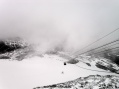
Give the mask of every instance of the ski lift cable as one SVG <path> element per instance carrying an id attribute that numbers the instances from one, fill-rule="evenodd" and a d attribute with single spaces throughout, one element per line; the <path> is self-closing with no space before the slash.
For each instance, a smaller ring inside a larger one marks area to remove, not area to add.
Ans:
<path id="1" fill-rule="evenodd" d="M 111 73 L 113 72 L 106 71 L 102 71 L 90 69 L 82 67 L 78 65 L 76 65 L 76 66 L 86 70 L 95 71 L 100 72 Z"/>
<path id="2" fill-rule="evenodd" d="M 110 45 L 104 48 L 102 48 L 102 50 L 106 50 L 113 46 L 113 47 L 117 45 L 118 44 L 119 44 L 119 43 L 116 43 L 117 44 Z"/>
<path id="3" fill-rule="evenodd" d="M 111 45 L 109 44 L 109 46 L 107 45 L 101 47 L 101 46 L 97 48 L 93 49 L 96 50 L 96 49 L 102 48 L 103 50 L 109 49 L 108 47 L 111 47 L 115 45 L 119 44 L 119 43 L 113 44 Z M 93 51 L 93 50 L 90 50 L 81 54 L 87 53 Z M 102 47 L 105 47 L 105 48 L 102 48 Z M 106 46 L 106 47 L 105 46 Z"/>
<path id="4" fill-rule="evenodd" d="M 95 54 L 101 53 L 107 51 L 105 50 L 102 51 L 94 53 Z M 109 50 L 118 49 L 119 47 L 115 47 L 113 48 L 107 50 Z"/>
<path id="5" fill-rule="evenodd" d="M 85 47 L 74 53 L 75 54 L 79 52 L 84 49 L 85 49 L 99 41 L 110 35 L 118 30 L 119 30 L 119 28 L 118 28 L 114 30 L 100 38 L 90 44 Z"/>
<path id="6" fill-rule="evenodd" d="M 106 48 L 108 48 L 116 45 L 119 44 L 119 43 L 116 43 L 105 47 Z"/>
<path id="7" fill-rule="evenodd" d="M 114 43 L 119 41 L 119 39 L 115 40 L 111 42 L 107 43 L 103 45 L 90 50 L 82 53 L 81 54 L 77 54 L 79 55 L 90 52 L 97 49 L 101 48 Z M 74 57 L 77 58 L 77 57 L 78 56 Z"/>

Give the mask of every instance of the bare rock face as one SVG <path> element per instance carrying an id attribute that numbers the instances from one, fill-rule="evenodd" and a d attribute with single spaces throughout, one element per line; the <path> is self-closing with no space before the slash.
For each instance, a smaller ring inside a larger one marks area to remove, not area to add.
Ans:
<path id="1" fill-rule="evenodd" d="M 119 74 L 119 65 L 114 62 L 113 61 L 103 57 L 95 57 L 94 55 L 94 57 L 83 55 L 84 56 L 80 56 L 78 59 L 78 60 L 83 62 L 84 63 L 85 63 L 90 66 L 91 65 L 92 66 L 96 66 L 98 68 L 109 71 L 113 73 Z"/>
<path id="2" fill-rule="evenodd" d="M 18 41 L 17 43 L 17 40 L 3 40 L 1 41 L 0 42 L 0 54 L 7 53 L 5 52 L 10 52 L 15 50 L 21 48 L 21 46 Z"/>
<path id="3" fill-rule="evenodd" d="M 63 83 L 56 84 L 45 86 L 33 88 L 34 89 L 119 89 L 119 77 L 118 76 L 110 75 L 103 76 L 99 75 L 91 75 L 87 77 L 83 77 L 73 80 L 74 81 L 70 81 Z"/>
<path id="4" fill-rule="evenodd" d="M 31 50 L 28 48 L 28 44 L 22 39 L 18 37 L 14 38 L 5 39 L 0 41 L 0 59 L 12 59 L 10 58 L 15 59 L 16 59 L 20 60 L 24 58 L 23 57 Z"/>

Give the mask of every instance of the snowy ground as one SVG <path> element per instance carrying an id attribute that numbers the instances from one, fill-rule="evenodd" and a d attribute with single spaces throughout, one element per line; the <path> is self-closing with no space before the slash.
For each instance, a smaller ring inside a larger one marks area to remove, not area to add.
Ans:
<path id="1" fill-rule="evenodd" d="M 38 86 L 50 85 L 53 84 L 64 82 L 71 80 L 73 80 L 80 77 L 85 77 L 89 75 L 94 75 L 98 74 L 103 75 L 110 75 L 108 74 L 115 75 L 112 73 L 104 72 L 100 72 L 88 70 L 81 68 L 73 64 L 63 65 L 63 61 L 66 61 L 66 59 L 64 59 L 55 55 L 44 55 L 44 57 L 37 57 L 37 56 L 32 58 L 26 59 L 25 59 L 22 61 L 14 61 L 4 60 L 0 60 L 0 89 L 31 89 Z M 99 69 L 95 67 L 90 67 L 85 64 L 81 63 L 76 64 L 79 65 L 82 67 L 93 69 L 101 71 L 105 71 L 100 69 Z"/>

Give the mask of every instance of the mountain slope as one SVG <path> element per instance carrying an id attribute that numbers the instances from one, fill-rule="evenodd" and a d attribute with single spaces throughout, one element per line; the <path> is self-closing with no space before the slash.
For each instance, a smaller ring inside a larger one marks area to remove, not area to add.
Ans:
<path id="1" fill-rule="evenodd" d="M 67 82 L 63 83 L 55 84 L 47 86 L 37 87 L 32 89 L 119 89 L 119 77 L 117 76 L 108 75 L 104 76 L 96 75 L 91 75 L 87 77 L 81 77 L 72 81 Z"/>

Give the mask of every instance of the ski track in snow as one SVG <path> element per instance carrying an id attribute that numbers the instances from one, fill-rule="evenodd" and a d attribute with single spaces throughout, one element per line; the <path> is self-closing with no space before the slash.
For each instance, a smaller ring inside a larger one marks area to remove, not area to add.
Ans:
<path id="1" fill-rule="evenodd" d="M 94 71 L 88 70 L 86 70 L 82 68 L 78 67 L 74 64 L 71 64 L 63 65 L 63 61 L 67 61 L 67 60 L 62 58 L 55 55 L 44 55 L 44 57 L 40 57 L 36 56 L 32 58 L 26 59 L 22 61 L 16 61 L 0 60 L 0 89 L 33 89 L 31 88 L 39 86 L 43 86 L 60 83 L 68 81 L 73 80 L 80 77 L 86 77 L 86 76 L 99 74 L 100 75 L 117 75 L 113 73 L 101 72 Z M 105 71 L 100 69 L 99 69 L 93 66 L 94 67 L 90 67 L 84 64 L 79 62 L 77 65 L 79 65 L 83 67 L 97 70 L 101 71 Z"/>

